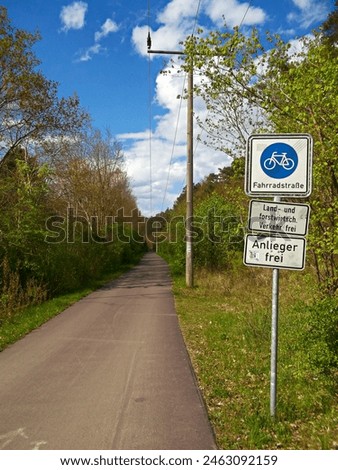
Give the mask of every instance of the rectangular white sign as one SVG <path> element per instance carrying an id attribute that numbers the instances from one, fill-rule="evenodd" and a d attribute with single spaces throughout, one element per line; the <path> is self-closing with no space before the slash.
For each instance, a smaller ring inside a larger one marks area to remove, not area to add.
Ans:
<path id="1" fill-rule="evenodd" d="M 288 235 L 306 235 L 308 230 L 309 215 L 310 209 L 309 205 L 279 202 L 251 200 L 250 203 L 248 225 L 249 230 L 260 232 L 273 232 Z"/>
<path id="2" fill-rule="evenodd" d="M 286 269 L 300 270 L 304 269 L 305 263 L 306 240 L 303 238 L 297 238 L 281 237 L 277 236 L 273 237 L 270 236 L 246 235 L 243 261 L 245 265 L 252 266 Z"/>
<path id="3" fill-rule="evenodd" d="M 302 197 L 309 196 L 311 192 L 312 164 L 312 137 L 308 134 L 258 134 L 249 136 L 247 147 L 246 176 L 245 192 L 249 195 L 272 195 Z"/>

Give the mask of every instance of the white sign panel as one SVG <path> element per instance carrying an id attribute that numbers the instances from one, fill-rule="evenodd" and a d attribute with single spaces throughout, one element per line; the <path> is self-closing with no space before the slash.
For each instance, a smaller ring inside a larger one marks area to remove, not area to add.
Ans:
<path id="1" fill-rule="evenodd" d="M 244 259 L 243 261 L 245 265 L 251 266 L 299 270 L 304 269 L 305 263 L 306 240 L 302 238 L 273 237 L 267 236 L 247 235 L 245 241 Z"/>
<path id="2" fill-rule="evenodd" d="M 302 197 L 309 196 L 311 192 L 312 158 L 312 137 L 307 134 L 258 134 L 249 136 L 247 148 L 246 173 L 246 186 L 245 190 L 248 195 L 273 195 Z"/>
<path id="3" fill-rule="evenodd" d="M 272 232 L 289 235 L 300 235 L 302 236 L 307 234 L 310 208 L 307 204 L 300 204 L 252 200 L 250 202 L 248 226 L 249 230 L 260 232 Z"/>

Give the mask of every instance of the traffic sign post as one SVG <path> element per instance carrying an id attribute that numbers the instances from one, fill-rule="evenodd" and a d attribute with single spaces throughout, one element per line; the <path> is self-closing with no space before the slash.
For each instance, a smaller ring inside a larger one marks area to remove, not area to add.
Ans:
<path id="1" fill-rule="evenodd" d="M 286 236 L 291 235 L 298 235 L 302 236 L 306 235 L 308 230 L 310 207 L 306 204 L 300 204 L 277 202 L 251 200 L 249 209 L 248 228 L 253 231 L 265 233 L 277 232 Z"/>
<path id="2" fill-rule="evenodd" d="M 305 263 L 305 254 L 306 242 L 305 238 L 293 238 L 276 236 L 254 235 L 247 235 L 245 240 L 244 263 L 245 265 L 252 266 L 269 267 L 281 269 L 300 270 L 304 269 Z"/>
<path id="3" fill-rule="evenodd" d="M 245 189 L 247 194 L 252 196 L 263 195 L 272 196 L 270 195 L 301 197 L 310 196 L 311 190 L 312 158 L 312 149 L 313 145 L 311 136 L 307 134 L 272 134 L 262 135 L 261 134 L 249 136 L 247 147 L 246 174 L 246 185 Z"/>
<path id="4" fill-rule="evenodd" d="M 245 192 L 250 196 L 258 196 L 273 197 L 273 202 L 253 200 L 250 203 L 248 228 L 257 234 L 250 234 L 246 236 L 243 261 L 245 265 L 272 268 L 272 305 L 271 350 L 270 398 L 270 413 L 273 418 L 276 414 L 277 392 L 278 315 L 279 311 L 279 269 L 304 270 L 305 260 L 306 241 L 303 236 L 307 234 L 310 208 L 305 204 L 292 204 L 280 202 L 281 197 L 306 197 L 311 194 L 312 186 L 312 152 L 313 146 L 312 137 L 308 134 L 261 134 L 249 136 L 247 147 L 246 171 L 245 180 Z"/>

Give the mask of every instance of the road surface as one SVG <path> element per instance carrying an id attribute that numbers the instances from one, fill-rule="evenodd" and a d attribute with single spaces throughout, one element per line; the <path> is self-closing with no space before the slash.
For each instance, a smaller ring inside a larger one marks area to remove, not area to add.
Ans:
<path id="1" fill-rule="evenodd" d="M 0 353 L 0 449 L 154 449 L 216 449 L 214 438 L 195 379 L 179 327 L 174 305 L 168 268 L 165 262 L 154 253 L 147 253 L 138 266 L 119 279 L 82 299 L 59 315 Z"/>

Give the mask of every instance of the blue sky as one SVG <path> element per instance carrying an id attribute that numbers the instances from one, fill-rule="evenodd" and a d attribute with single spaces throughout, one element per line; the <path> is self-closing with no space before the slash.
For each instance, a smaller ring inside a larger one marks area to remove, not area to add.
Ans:
<path id="1" fill-rule="evenodd" d="M 60 96 L 68 96 L 76 92 L 79 96 L 82 105 L 92 116 L 94 126 L 103 130 L 107 128 L 122 142 L 126 158 L 126 169 L 131 179 L 133 190 L 143 214 L 148 215 L 170 207 L 185 184 L 185 139 L 186 128 L 185 103 L 180 104 L 176 97 L 182 90 L 183 78 L 167 77 L 159 74 L 169 57 L 152 57 L 150 62 L 146 50 L 146 39 L 149 21 L 152 34 L 152 48 L 157 49 L 178 49 L 180 41 L 193 32 L 198 6 L 198 25 L 211 29 L 222 27 L 222 15 L 229 26 L 240 25 L 247 30 L 254 26 L 263 30 L 278 32 L 287 40 L 293 40 L 308 33 L 326 19 L 328 13 L 334 9 L 334 0 L 195 0 L 4 0 L 0 3 L 7 8 L 9 16 L 16 27 L 40 32 L 42 39 L 35 47 L 35 52 L 42 62 L 41 68 L 46 77 L 59 83 Z M 230 163 L 226 155 L 199 144 L 196 148 L 194 177 L 196 181 Z M 203 114 L 202 106 L 196 109 Z"/>

